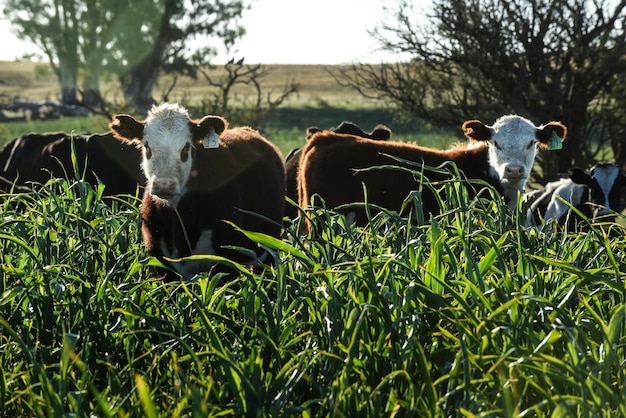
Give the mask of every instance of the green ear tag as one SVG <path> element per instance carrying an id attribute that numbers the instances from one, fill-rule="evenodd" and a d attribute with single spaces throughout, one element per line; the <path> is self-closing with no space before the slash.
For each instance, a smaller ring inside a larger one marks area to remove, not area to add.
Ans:
<path id="1" fill-rule="evenodd" d="M 557 135 L 557 133 L 553 131 L 551 136 L 547 143 L 547 150 L 558 150 L 563 148 L 562 142 L 561 138 Z"/>

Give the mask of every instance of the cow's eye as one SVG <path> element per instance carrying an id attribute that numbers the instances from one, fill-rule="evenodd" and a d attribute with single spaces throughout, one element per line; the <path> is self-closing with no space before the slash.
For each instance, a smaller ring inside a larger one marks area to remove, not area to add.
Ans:
<path id="1" fill-rule="evenodd" d="M 181 151 L 181 153 L 180 157 L 182 162 L 186 162 L 189 156 L 190 146 L 189 142 L 188 144 L 187 142 Z"/>
<path id="2" fill-rule="evenodd" d="M 496 148 L 497 149 L 501 151 L 502 151 L 502 149 L 500 145 L 496 142 L 494 141 L 493 143 Z"/>
<path id="3" fill-rule="evenodd" d="M 532 141 L 528 144 L 527 148 L 529 151 L 532 147 L 536 146 L 537 142 L 538 141 Z"/>
<path id="4" fill-rule="evenodd" d="M 145 155 L 147 159 L 150 159 L 152 155 L 152 152 L 150 147 L 148 143 L 146 142 L 144 145 Z"/>

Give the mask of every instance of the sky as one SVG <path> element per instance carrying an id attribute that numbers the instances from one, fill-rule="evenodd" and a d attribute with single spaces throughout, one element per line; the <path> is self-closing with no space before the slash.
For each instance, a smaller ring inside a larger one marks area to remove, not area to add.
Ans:
<path id="1" fill-rule="evenodd" d="M 383 19 L 383 0 L 254 0 L 251 9 L 244 12 L 241 20 L 248 33 L 235 45 L 237 58 L 244 56 L 247 63 L 278 64 L 339 64 L 359 62 L 377 63 L 394 58 L 376 51 L 378 45 L 368 33 Z M 19 41 L 13 34 L 9 24 L 4 18 L 0 18 L 0 37 L 2 44 L 0 51 L 0 60 L 12 60 L 23 55 L 24 51 L 31 52 L 35 50 L 33 46 Z M 419 0 L 418 3 L 426 3 L 430 0 Z M 218 59 L 225 61 L 225 56 Z"/>

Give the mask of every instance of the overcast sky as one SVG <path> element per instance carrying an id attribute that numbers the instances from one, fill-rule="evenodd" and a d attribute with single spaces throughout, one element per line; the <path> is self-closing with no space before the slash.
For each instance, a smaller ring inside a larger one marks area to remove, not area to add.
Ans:
<path id="1" fill-rule="evenodd" d="M 242 21 L 247 31 L 245 37 L 236 44 L 237 57 L 244 56 L 247 63 L 282 64 L 336 64 L 356 62 L 369 62 L 376 63 L 390 58 L 382 53 L 373 54 L 377 46 L 367 31 L 372 29 L 383 19 L 383 0 L 255 0 L 251 9 L 245 12 Z M 0 19 L 0 37 L 2 44 L 0 51 L 0 60 L 12 60 L 23 55 L 24 51 L 33 52 L 33 47 L 19 41 L 12 33 L 8 22 L 4 19 Z M 430 0 L 419 0 L 422 5 Z"/>

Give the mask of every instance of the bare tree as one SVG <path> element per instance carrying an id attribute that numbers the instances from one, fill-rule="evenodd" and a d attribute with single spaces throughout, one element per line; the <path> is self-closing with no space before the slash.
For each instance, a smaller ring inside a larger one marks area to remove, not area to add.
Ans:
<path id="1" fill-rule="evenodd" d="M 203 100 L 202 114 L 228 114 L 229 118 L 240 124 L 255 126 L 260 126 L 274 110 L 278 108 L 290 95 L 297 93 L 298 87 L 294 81 L 287 83 L 280 94 L 274 97 L 272 91 L 263 91 L 262 80 L 267 74 L 267 68 L 259 64 L 251 65 L 245 64 L 243 58 L 236 60 L 232 57 L 223 67 L 219 74 L 209 72 L 202 68 L 198 69 L 209 85 L 215 88 L 216 94 L 212 97 Z M 232 105 L 232 100 L 237 100 L 236 105 Z"/>
<path id="2" fill-rule="evenodd" d="M 573 164 L 586 165 L 597 156 L 597 139 L 605 139 L 610 131 L 599 129 L 600 118 L 591 117 L 594 103 L 610 95 L 616 83 L 626 70 L 626 0 L 568 0 L 556 2 L 549 0 L 434 0 L 426 15 L 418 14 L 411 0 L 399 0 L 395 9 L 386 9 L 394 17 L 372 31 L 383 49 L 412 57 L 404 62 L 375 65 L 354 65 L 337 75 L 340 80 L 365 94 L 373 88 L 375 98 L 386 100 L 408 114 L 438 123 L 459 126 L 463 119 L 474 118 L 490 121 L 505 113 L 516 113 L 537 121 L 560 120 L 568 126 L 568 139 L 564 149 L 556 153 L 543 153 L 542 166 L 545 177 L 563 172 Z"/>

